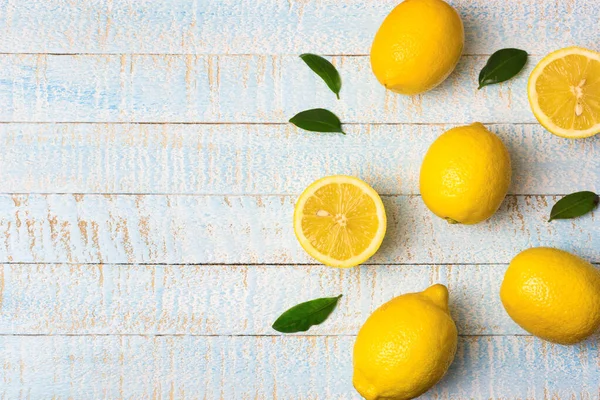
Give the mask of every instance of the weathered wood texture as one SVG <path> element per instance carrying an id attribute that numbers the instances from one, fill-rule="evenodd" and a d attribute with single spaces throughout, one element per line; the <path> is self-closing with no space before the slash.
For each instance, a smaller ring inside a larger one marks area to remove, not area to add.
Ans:
<path id="1" fill-rule="evenodd" d="M 106 55 L 0 55 L 0 115 L 0 122 L 197 122 L 285 123 L 296 113 L 309 108 L 322 107 L 332 109 L 345 123 L 470 123 L 477 121 L 488 123 L 532 123 L 537 122 L 530 110 L 526 94 L 527 76 L 540 57 L 532 57 L 524 72 L 512 80 L 501 85 L 477 90 L 477 80 L 480 69 L 485 65 L 488 56 L 464 56 L 454 73 L 440 86 L 424 95 L 401 96 L 385 90 L 372 74 L 368 57 L 334 57 L 333 61 L 339 69 L 345 83 L 341 93 L 341 100 L 337 100 L 321 80 L 296 56 Z"/>
<path id="2" fill-rule="evenodd" d="M 143 263 L 315 263 L 300 247 L 293 233 L 292 218 L 295 196 L 81 195 L 0 195 L 0 231 L 4 235 L 0 245 L 0 262 Z M 432 214 L 425 206 L 419 196 L 391 196 L 383 198 L 388 218 L 388 232 L 380 250 L 370 261 L 376 263 L 507 263 L 520 251 L 531 246 L 548 245 L 572 251 L 595 262 L 600 261 L 598 212 L 575 220 L 547 222 L 550 208 L 559 199 L 554 196 L 509 196 L 495 215 L 488 222 L 474 226 L 452 225 Z"/>
<path id="3" fill-rule="evenodd" d="M 6 399 L 53 398 L 164 398 L 225 399 L 283 398 L 288 399 L 360 399 L 351 384 L 351 356 L 354 337 L 130 337 L 100 336 L 68 337 L 62 336 L 28 337 L 2 336 L 0 340 L 0 353 L 4 355 L 0 370 L 0 397 Z M 422 398 L 427 399 L 599 399 L 600 369 L 598 343 L 589 342 L 572 347 L 553 345 L 528 337 L 468 337 L 460 339 L 457 356 L 447 376 Z"/>
<path id="4" fill-rule="evenodd" d="M 290 125 L 238 125 L 70 124 L 0 124 L 0 193 L 160 193 L 237 195 L 250 194 L 298 194 L 312 181 L 326 175 L 341 174 L 357 176 L 367 181 L 381 194 L 418 194 L 419 171 L 423 156 L 436 137 L 453 125 L 352 125 L 346 127 L 347 136 L 300 132 Z M 509 192 L 513 194 L 564 194 L 583 189 L 600 191 L 600 149 L 596 139 L 573 141 L 562 139 L 548 133 L 540 125 L 489 125 L 490 129 L 498 134 L 509 148 L 513 166 L 513 183 Z"/>
<path id="5" fill-rule="evenodd" d="M 4 287 L 0 293 L 0 334 L 114 334 L 279 335 L 270 326 L 279 314 L 293 305 L 313 298 L 344 294 L 336 310 L 325 324 L 311 328 L 308 335 L 354 335 L 371 312 L 383 303 L 400 294 L 422 290 L 435 283 L 447 284 L 451 294 L 451 311 L 461 335 L 488 335 L 525 334 L 506 314 L 500 302 L 498 291 L 507 265 L 417 265 L 373 266 L 342 270 L 322 266 L 228 265 L 73 265 L 14 264 L 0 266 L 0 281 Z M 277 281 L 277 290 L 264 289 L 273 286 Z"/>
<path id="6" fill-rule="evenodd" d="M 574 44 L 598 49 L 600 10 L 596 1 L 550 1 L 452 0 L 466 23 L 466 54 L 448 81 L 427 95 L 410 98 L 387 93 L 372 75 L 367 54 L 377 26 L 399 0 L 173 0 L 168 2 L 128 0 L 0 0 L 0 179 L 0 345 L 0 399 L 74 398 L 345 399 L 359 398 L 351 385 L 351 351 L 357 329 L 374 308 L 396 295 L 442 281 L 451 289 L 452 312 L 462 333 L 457 358 L 447 378 L 423 398 L 450 399 L 600 399 L 600 362 L 598 335 L 578 346 L 555 346 L 528 336 L 505 315 L 497 293 L 507 263 L 519 250 L 544 244 L 569 250 L 600 263 L 598 212 L 573 221 L 545 222 L 557 195 L 579 190 L 599 190 L 598 139 L 573 142 L 553 137 L 537 125 L 529 109 L 525 87 L 527 76 L 540 57 L 558 48 Z M 491 221 L 474 227 L 448 225 L 428 212 L 418 194 L 418 168 L 428 145 L 447 127 L 478 121 L 490 124 L 509 146 L 515 167 L 511 194 Z M 383 194 L 389 221 L 387 239 L 369 266 L 340 271 L 316 265 L 300 248 L 292 232 L 291 219 L 295 196 L 315 178 L 337 173 L 361 176 Z M 344 297 L 331 319 L 302 336 L 245 336 L 275 334 L 268 326 L 283 309 L 308 298 L 343 293 Z M 524 72 L 509 82 L 477 91 L 477 76 L 488 55 L 502 47 L 521 47 L 533 55 Z M 308 134 L 286 124 L 293 114 L 311 107 L 330 107 L 347 125 L 348 136 Z M 344 81 L 340 102 L 296 56 L 303 52 L 330 54 Z"/>
<path id="7" fill-rule="evenodd" d="M 237 1 L 231 0 L 172 0 L 167 2 L 130 0 L 110 1 L 99 0 L 71 1 L 66 0 L 44 1 L 1 0 L 0 8 L 0 52 L 24 53 L 176 53 L 299 54 L 303 52 L 330 54 L 368 54 L 373 36 L 382 20 L 401 0 L 288 1 L 284 0 Z M 502 47 L 521 47 L 535 54 L 544 54 L 552 50 L 570 45 L 598 46 L 597 23 L 600 18 L 600 10 L 595 2 L 567 0 L 555 1 L 525 0 L 518 1 L 486 0 L 450 0 L 460 13 L 465 25 L 467 54 L 488 54 Z"/>

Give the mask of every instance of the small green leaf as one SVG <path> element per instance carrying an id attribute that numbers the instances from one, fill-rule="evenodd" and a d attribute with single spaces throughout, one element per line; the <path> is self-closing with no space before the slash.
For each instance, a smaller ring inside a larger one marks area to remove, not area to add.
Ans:
<path id="1" fill-rule="evenodd" d="M 289 122 L 304 130 L 318 132 L 335 132 L 345 134 L 341 127 L 341 123 L 338 117 L 327 109 L 317 108 L 300 112 L 290 119 Z"/>
<path id="2" fill-rule="evenodd" d="M 336 95 L 338 99 L 340 98 L 339 94 L 342 84 L 340 76 L 335 67 L 327 60 L 315 54 L 301 54 L 300 57 L 309 67 L 313 71 L 322 78 L 322 79 L 327 85 Z"/>
<path id="3" fill-rule="evenodd" d="M 497 51 L 491 55 L 486 64 L 481 71 L 479 75 L 479 85 L 478 89 L 488 85 L 500 83 L 510 79 L 519 73 L 527 62 L 528 54 L 526 51 L 512 48 L 505 48 Z"/>
<path id="4" fill-rule="evenodd" d="M 279 316 L 272 326 L 273 329 L 279 332 L 286 333 L 303 332 L 308 330 L 311 326 L 320 324 L 325 321 L 335 308 L 342 295 L 336 297 L 324 298 L 320 298 L 299 304 L 289 309 Z"/>
<path id="5" fill-rule="evenodd" d="M 599 196 L 593 192 L 589 191 L 582 191 L 567 195 L 561 199 L 553 206 L 551 210 L 549 222 L 556 219 L 568 219 L 581 216 L 593 210 L 598 204 L 599 200 Z"/>

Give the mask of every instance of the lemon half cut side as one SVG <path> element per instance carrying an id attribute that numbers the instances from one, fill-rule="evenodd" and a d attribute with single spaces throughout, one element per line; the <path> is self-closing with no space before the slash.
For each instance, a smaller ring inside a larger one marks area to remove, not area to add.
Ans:
<path id="1" fill-rule="evenodd" d="M 569 47 L 554 52 L 542 59 L 531 73 L 528 83 L 528 95 L 531 108 L 538 121 L 548 130 L 555 135 L 567 138 L 583 138 L 592 136 L 600 132 L 600 53 L 580 47 Z"/>
<path id="2" fill-rule="evenodd" d="M 331 267 L 348 268 L 361 264 L 371 257 L 379 248 L 386 232 L 386 216 L 384 206 L 379 195 L 368 184 L 357 178 L 349 176 L 337 175 L 319 179 L 306 188 L 297 201 L 294 214 L 294 230 L 299 243 L 307 253 L 318 261 Z"/>

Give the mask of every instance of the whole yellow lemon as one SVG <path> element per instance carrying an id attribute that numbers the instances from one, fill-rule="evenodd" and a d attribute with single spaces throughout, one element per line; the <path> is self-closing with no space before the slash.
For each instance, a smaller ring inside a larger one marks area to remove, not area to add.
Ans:
<path id="1" fill-rule="evenodd" d="M 479 122 L 468 126 L 456 127 L 445 132 L 431 145 L 426 154 L 420 172 L 420 189 L 423 201 L 433 213 L 451 223 L 476 224 L 489 218 L 496 212 L 505 197 L 511 181 L 511 166 L 509 153 L 500 139 Z"/>
<path id="2" fill-rule="evenodd" d="M 534 335 L 546 340 L 561 344 L 574 344 L 588 337 L 600 327 L 600 271 L 586 261 L 568 252 L 553 248 L 540 247 L 526 250 L 517 255 L 509 265 L 500 289 L 500 296 L 505 309 L 511 318 L 524 329 Z"/>
<path id="3" fill-rule="evenodd" d="M 379 82 L 389 89 L 400 94 L 413 95 L 432 89 L 446 79 L 454 69 L 460 58 L 464 44 L 464 31 L 462 22 L 456 10 L 442 0 L 405 0 L 388 15 L 377 32 L 372 45 L 370 55 L 372 69 Z"/>
<path id="4" fill-rule="evenodd" d="M 367 320 L 360 330 L 355 342 L 353 358 L 354 369 L 353 384 L 357 391 L 368 400 L 382 399 L 393 400 L 411 399 L 424 393 L 443 377 L 455 356 L 457 344 L 457 330 L 448 310 L 448 292 L 445 286 L 437 284 L 419 293 L 411 293 L 399 296 L 379 307 Z"/>

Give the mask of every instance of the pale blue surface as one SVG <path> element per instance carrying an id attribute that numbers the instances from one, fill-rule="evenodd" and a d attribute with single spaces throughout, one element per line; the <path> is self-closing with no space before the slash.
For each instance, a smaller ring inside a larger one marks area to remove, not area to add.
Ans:
<path id="1" fill-rule="evenodd" d="M 55 195 L 0 195 L 0 232 L 4 232 L 6 239 L 0 242 L 0 263 L 12 261 L 50 263 L 180 263 L 209 264 L 317 263 L 302 250 L 291 227 L 295 196 L 119 195 Z M 508 196 L 497 213 L 488 221 L 474 226 L 451 224 L 429 212 L 420 196 L 383 196 L 388 218 L 388 230 L 381 249 L 368 261 L 374 263 L 432 263 L 507 263 L 520 251 L 532 246 L 555 246 L 573 252 L 594 262 L 600 262 L 600 229 L 598 225 L 599 213 L 594 213 L 574 221 L 566 220 L 547 223 L 551 206 L 560 198 L 555 196 Z"/>
<path id="2" fill-rule="evenodd" d="M 450 287 L 452 312 L 461 335 L 457 357 L 447 377 L 423 398 L 600 399 L 599 335 L 575 347 L 552 345 L 527 335 L 506 315 L 497 294 L 504 270 L 515 253 L 537 244 L 560 247 L 600 263 L 598 212 L 573 221 L 546 222 L 551 205 L 563 194 L 578 190 L 600 190 L 598 138 L 574 142 L 552 136 L 536 123 L 524 92 L 528 74 L 543 54 L 573 44 L 598 49 L 600 10 L 596 1 L 486 0 L 452 0 L 464 19 L 467 42 L 463 59 L 447 81 L 427 94 L 408 99 L 385 91 L 371 74 L 367 53 L 376 27 L 398 0 L 175 0 L 166 2 L 130 0 L 0 0 L 0 399 L 74 398 L 345 399 L 358 398 L 351 384 L 351 351 L 357 329 L 374 309 L 391 297 L 439 282 Z M 430 143 L 447 127 L 476 121 L 484 122 L 507 143 L 513 162 L 513 184 L 501 209 L 490 221 L 476 226 L 451 226 L 428 211 L 418 195 L 419 164 Z M 317 177 L 340 173 L 360 176 L 382 194 L 389 221 L 387 240 L 368 265 L 345 271 L 318 266 L 300 249 L 290 225 L 296 195 Z M 344 293 L 340 306 L 327 322 L 300 336 L 281 336 L 269 327 L 282 310 L 302 300 Z M 476 91 L 477 75 L 490 53 L 514 45 L 533 54 L 524 72 L 509 82 Z M 309 107 L 330 107 L 346 124 L 347 136 L 304 133 L 286 123 L 293 114 Z M 302 51 L 332 55 L 344 83 L 339 102 L 297 57 Z"/>
<path id="3" fill-rule="evenodd" d="M 285 337 L 174 337 L 113 336 L 59 337 L 47 336 L 39 338 L 26 337 L 20 338 L 8 337 L 0 338 L 0 350 L 12 365 L 3 372 L 5 381 L 16 388 L 20 379 L 37 384 L 21 384 L 22 391 L 0 388 L 7 398 L 22 397 L 43 398 L 50 392 L 58 397 L 93 398 L 118 398 L 122 396 L 134 398 L 201 398 L 213 399 L 274 398 L 297 399 L 303 398 L 350 399 L 360 398 L 349 383 L 353 337 L 315 337 L 311 338 Z M 598 349 L 597 343 L 587 343 L 574 347 L 550 345 L 527 337 L 472 337 L 459 339 L 457 359 L 444 379 L 422 398 L 426 399 L 551 398 L 572 398 L 597 399 L 600 380 L 596 364 Z M 28 367 L 22 372 L 12 364 L 24 359 Z M 51 372 L 50 366 L 58 369 Z"/>
<path id="4" fill-rule="evenodd" d="M 343 174 L 357 176 L 369 183 L 380 194 L 418 194 L 420 164 L 429 146 L 441 133 L 455 125 L 350 125 L 345 127 L 346 136 L 328 134 L 304 133 L 290 125 L 246 125 L 214 124 L 205 125 L 113 124 L 0 124 L 0 170 L 5 172 L 0 182 L 0 192 L 37 193 L 148 193 L 244 195 L 297 195 L 311 182 L 325 175 Z M 566 194 L 584 188 L 600 192 L 600 149 L 595 138 L 573 141 L 550 135 L 538 124 L 494 124 L 487 127 L 499 135 L 506 145 L 511 155 L 513 175 L 509 194 Z M 580 168 L 584 156 L 586 168 Z"/>
<path id="5" fill-rule="evenodd" d="M 382 20 L 399 1 L 394 0 L 366 1 L 362 0 L 316 1 L 259 0 L 255 1 L 219 0 L 174 0 L 159 2 L 134 0 L 69 2 L 65 0 L 25 2 L 18 0 L 1 0 L 0 8 L 0 52 L 71 53 L 116 53 L 275 54 L 299 54 L 306 52 L 325 54 L 368 54 L 372 38 Z M 451 0 L 450 4 L 454 5 L 462 16 L 466 30 L 466 54 L 488 54 L 502 47 L 527 48 L 532 54 L 543 55 L 550 50 L 576 44 L 589 47 L 599 46 L 597 29 L 600 11 L 595 1 L 485 0 Z"/>

